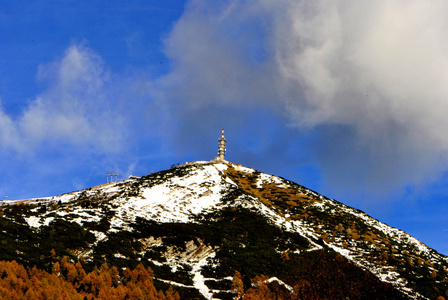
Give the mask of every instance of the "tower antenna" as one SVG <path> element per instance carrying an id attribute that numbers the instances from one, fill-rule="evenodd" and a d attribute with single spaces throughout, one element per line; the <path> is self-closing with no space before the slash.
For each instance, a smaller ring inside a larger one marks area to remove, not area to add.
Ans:
<path id="1" fill-rule="evenodd" d="M 219 159 L 224 160 L 226 149 L 226 145 L 225 147 L 226 141 L 226 140 L 224 136 L 224 128 L 222 128 L 222 135 L 220 139 L 218 139 L 219 143 L 218 154 Z"/>

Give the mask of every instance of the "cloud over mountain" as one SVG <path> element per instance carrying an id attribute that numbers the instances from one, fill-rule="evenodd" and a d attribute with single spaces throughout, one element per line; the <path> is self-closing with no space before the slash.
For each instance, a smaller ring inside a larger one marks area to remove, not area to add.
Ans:
<path id="1" fill-rule="evenodd" d="M 172 62 L 172 72 L 159 81 L 173 107 L 183 107 L 176 113 L 187 125 L 183 129 L 190 130 L 205 119 L 195 117 L 212 114 L 222 122 L 237 110 L 242 116 L 236 116 L 237 124 L 244 124 L 244 118 L 255 109 L 269 109 L 282 119 L 283 126 L 296 126 L 298 131 L 311 131 L 314 137 L 308 147 L 315 154 L 324 177 L 335 184 L 351 182 L 363 186 L 393 188 L 409 184 L 421 183 L 447 168 L 448 137 L 445 133 L 447 128 L 448 90 L 445 81 L 448 75 L 447 26 L 448 5 L 443 1 L 317 1 L 288 1 L 276 2 L 261 0 L 257 1 L 229 1 L 221 2 L 191 1 L 166 40 L 166 53 Z M 219 110 L 230 111 L 228 115 L 220 116 Z"/>
<path id="2" fill-rule="evenodd" d="M 309 165 L 331 187 L 392 190 L 415 184 L 425 184 L 447 169 L 448 138 L 446 134 L 448 105 L 445 79 L 448 75 L 447 26 L 448 4 L 441 0 L 421 1 L 365 1 L 357 3 L 350 1 L 213 1 L 194 0 L 187 3 L 182 14 L 165 38 L 166 69 L 152 73 L 154 66 L 112 68 L 104 53 L 87 45 L 74 43 L 58 58 L 39 67 L 40 92 L 14 112 L 0 106 L 0 142 L 3 150 L 21 153 L 56 151 L 62 149 L 81 151 L 88 156 L 123 153 L 134 147 L 136 157 L 141 157 L 144 147 L 164 152 L 177 151 L 174 156 L 200 159 L 212 157 L 215 150 L 214 139 L 220 127 L 226 127 L 234 144 L 234 159 L 251 163 L 278 164 L 297 169 Z M 120 163 L 123 170 L 136 163 L 134 158 Z"/>

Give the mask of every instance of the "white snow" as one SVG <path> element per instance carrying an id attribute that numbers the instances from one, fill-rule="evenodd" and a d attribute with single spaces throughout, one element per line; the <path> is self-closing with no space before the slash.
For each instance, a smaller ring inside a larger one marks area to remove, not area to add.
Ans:
<path id="1" fill-rule="evenodd" d="M 29 226 L 32 227 L 37 228 L 41 226 L 40 222 L 38 221 L 40 221 L 40 217 L 31 216 L 27 218 L 26 219 L 26 220 Z"/>
<path id="2" fill-rule="evenodd" d="M 151 187 L 142 187 L 138 196 L 126 197 L 119 194 L 126 190 L 128 182 L 136 182 L 131 180 L 94 187 L 89 190 L 70 193 L 59 196 L 40 199 L 38 203 L 60 203 L 68 204 L 39 216 L 30 216 L 25 219 L 30 227 L 37 228 L 43 225 L 47 225 L 56 217 L 61 217 L 81 225 L 85 222 L 99 222 L 104 215 L 100 208 L 84 208 L 78 207 L 74 209 L 67 207 L 70 201 L 77 199 L 83 191 L 88 195 L 100 195 L 106 197 L 120 196 L 110 202 L 115 211 L 115 215 L 110 218 L 111 227 L 109 232 L 124 230 L 131 230 L 130 225 L 138 217 L 159 222 L 192 222 L 192 216 L 205 212 L 222 208 L 225 204 L 221 202 L 222 191 L 235 184 L 228 176 L 222 177 L 231 164 L 237 171 L 253 174 L 255 170 L 230 163 L 225 161 L 211 163 L 207 162 L 188 163 L 184 166 L 192 169 L 183 176 L 175 176 Z M 405 243 L 414 247 L 413 252 L 426 255 L 431 262 L 448 259 L 438 256 L 422 243 L 403 231 L 393 228 L 370 217 L 366 214 L 330 199 L 325 198 L 310 190 L 304 190 L 305 194 L 318 197 L 311 207 L 334 214 L 347 214 L 361 219 L 369 226 L 378 230 L 398 243 Z M 284 217 L 273 208 L 264 204 L 256 198 L 246 195 L 235 199 L 234 203 L 243 207 L 254 209 L 268 218 L 275 224 L 291 232 L 295 232 L 308 239 L 311 248 L 306 251 L 318 250 L 323 247 L 313 242 L 321 236 L 323 228 L 303 220 L 290 220 L 287 212 Z M 360 266 L 369 270 L 382 280 L 399 286 L 401 290 L 406 291 L 406 282 L 396 271 L 386 266 L 380 266 L 369 261 L 367 255 L 370 247 L 361 248 L 357 241 L 347 242 L 349 246 L 343 245 L 344 240 L 336 237 L 333 241 L 325 243 L 332 249 Z M 187 263 L 192 267 L 194 286 L 208 299 L 212 298 L 213 292 L 205 285 L 204 281 L 212 279 L 202 277 L 200 270 L 215 253 L 212 249 L 201 249 L 201 253 L 194 252 L 195 248 L 190 244 L 187 252 L 182 254 L 176 254 L 176 249 L 171 249 L 172 253 L 167 258 L 167 262 L 174 271 L 182 263 Z M 257 187 L 261 188 L 265 183 L 274 183 L 280 188 L 290 187 L 287 181 L 275 176 L 259 173 L 257 180 Z M 98 241 L 106 239 L 108 235 L 97 231 L 92 231 Z M 162 242 L 148 239 L 147 243 Z M 282 284 L 276 277 L 268 280 L 276 280 Z"/>
<path id="3" fill-rule="evenodd" d="M 207 265 L 207 259 L 210 257 L 214 257 L 215 253 L 214 252 L 210 254 L 210 255 L 203 258 L 197 263 L 193 266 L 192 271 L 194 275 L 193 279 L 194 285 L 194 287 L 198 289 L 203 296 L 208 299 L 212 299 L 213 294 L 210 290 L 205 284 L 205 279 L 203 275 L 202 275 L 200 271 L 203 266 Z"/>
<path id="4" fill-rule="evenodd" d="M 92 230 L 91 233 L 93 233 L 95 235 L 97 242 L 105 240 L 107 237 L 105 233 L 97 231 Z"/>
<path id="5" fill-rule="evenodd" d="M 144 189 L 141 196 L 133 197 L 127 200 L 120 200 L 120 207 L 119 216 L 126 219 L 134 219 L 138 216 L 151 219 L 160 222 L 188 222 L 192 214 L 198 214 L 205 210 L 210 209 L 218 205 L 221 197 L 220 192 L 224 187 L 221 182 L 220 170 L 210 165 L 205 165 L 203 171 L 186 175 L 183 177 L 174 177 L 167 181 L 153 187 Z"/>
<path id="6" fill-rule="evenodd" d="M 221 163 L 217 164 L 212 165 L 217 169 L 222 172 L 223 171 L 227 169 L 229 167 L 225 164 Z"/>
<path id="7" fill-rule="evenodd" d="M 294 294 L 294 289 L 289 285 L 284 282 L 276 277 L 272 277 L 267 280 L 268 283 L 274 282 L 275 281 L 279 283 L 279 285 L 281 285 L 285 287 L 291 294 Z"/>
<path id="8" fill-rule="evenodd" d="M 264 173 L 260 173 L 257 179 L 256 185 L 257 183 L 257 188 L 262 188 L 263 186 L 263 184 L 268 183 L 275 184 L 280 188 L 285 188 L 289 186 L 285 184 L 282 179 L 276 176 L 270 175 Z"/>
<path id="9" fill-rule="evenodd" d="M 37 228 L 38 228 L 43 225 L 44 226 L 48 226 L 48 225 L 52 220 L 53 222 L 54 217 L 43 218 L 39 217 L 31 216 L 27 218 L 25 218 L 25 219 L 30 227 Z"/>

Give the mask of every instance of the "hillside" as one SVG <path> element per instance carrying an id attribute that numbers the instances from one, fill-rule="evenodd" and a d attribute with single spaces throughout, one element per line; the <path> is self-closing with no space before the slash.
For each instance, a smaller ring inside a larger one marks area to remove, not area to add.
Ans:
<path id="1" fill-rule="evenodd" d="M 185 299 L 232 299 L 237 293 L 251 295 L 271 293 L 282 299 L 339 299 L 347 297 L 351 299 L 434 299 L 440 296 L 446 297 L 448 290 L 448 259 L 406 233 L 378 221 L 361 212 L 290 181 L 222 160 L 218 159 L 208 162 L 193 162 L 140 178 L 105 185 L 50 198 L 13 202 L 1 206 L 0 260 L 10 261 L 15 260 L 26 267 L 50 270 L 54 261 L 65 259 L 74 264 L 80 260 L 87 272 L 106 263 L 121 270 L 126 267 L 134 269 L 140 264 L 153 270 L 155 287 L 166 291 L 170 285 Z"/>

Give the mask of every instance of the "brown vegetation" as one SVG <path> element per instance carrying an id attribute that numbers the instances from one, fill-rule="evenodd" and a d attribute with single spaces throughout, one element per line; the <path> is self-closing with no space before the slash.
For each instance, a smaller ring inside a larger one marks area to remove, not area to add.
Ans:
<path id="1" fill-rule="evenodd" d="M 156 290 L 153 284 L 153 271 L 148 267 L 147 269 L 140 264 L 133 271 L 128 268 L 124 269 L 121 277 L 117 268 L 103 264 L 100 269 L 96 268 L 90 273 L 85 272 L 80 261 L 74 265 L 70 263 L 64 258 L 61 262 L 57 262 L 53 264 L 51 273 L 35 268 L 28 269 L 14 261 L 0 261 L 0 298 L 5 300 L 24 299 L 77 299 L 81 300 L 86 299 L 153 299 L 176 300 L 180 299 L 179 295 L 171 288 L 164 293 Z"/>
<path id="2" fill-rule="evenodd" d="M 277 183 L 268 183 L 264 182 L 261 187 L 257 187 L 257 181 L 260 173 L 245 173 L 230 166 L 224 173 L 231 178 L 235 183 L 247 193 L 259 199 L 268 206 L 283 207 L 286 203 L 288 207 L 294 207 L 297 209 L 314 203 L 315 199 L 308 195 L 303 191 L 284 186 L 283 185 L 280 189 Z"/>

